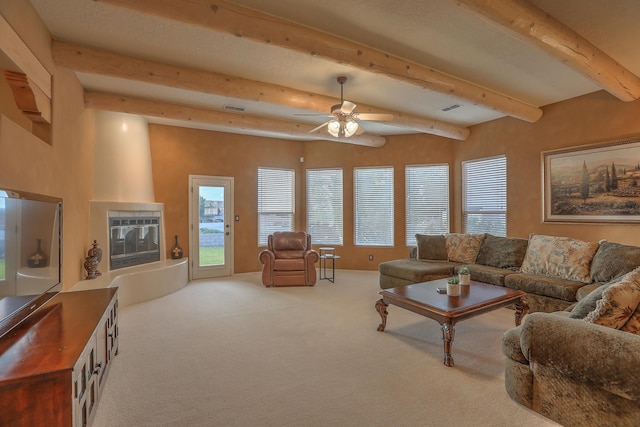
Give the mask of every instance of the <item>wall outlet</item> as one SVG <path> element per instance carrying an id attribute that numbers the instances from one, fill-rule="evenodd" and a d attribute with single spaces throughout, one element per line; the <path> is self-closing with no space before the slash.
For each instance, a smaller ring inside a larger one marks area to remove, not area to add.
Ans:
<path id="1" fill-rule="evenodd" d="M 369 255 L 369 261 L 373 261 L 373 255 Z"/>

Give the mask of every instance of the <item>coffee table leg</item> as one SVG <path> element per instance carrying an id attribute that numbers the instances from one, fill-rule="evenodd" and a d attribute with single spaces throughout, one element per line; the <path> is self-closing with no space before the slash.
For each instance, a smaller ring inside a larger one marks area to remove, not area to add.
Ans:
<path id="1" fill-rule="evenodd" d="M 442 325 L 442 329 L 444 345 L 444 365 L 451 367 L 455 365 L 451 353 L 451 344 L 454 339 L 455 331 L 453 324 L 451 322 L 447 322 Z"/>
<path id="2" fill-rule="evenodd" d="M 388 304 L 385 303 L 383 299 L 381 299 L 376 302 L 375 307 L 381 318 L 381 322 L 378 327 L 377 330 L 381 332 L 385 330 L 386 324 L 386 320 L 388 315 L 388 311 L 387 310 Z"/>
<path id="3" fill-rule="evenodd" d="M 527 302 L 525 300 L 521 300 L 515 303 L 515 325 L 518 326 L 522 323 L 521 322 L 522 318 L 527 314 L 529 310 L 529 306 Z"/>

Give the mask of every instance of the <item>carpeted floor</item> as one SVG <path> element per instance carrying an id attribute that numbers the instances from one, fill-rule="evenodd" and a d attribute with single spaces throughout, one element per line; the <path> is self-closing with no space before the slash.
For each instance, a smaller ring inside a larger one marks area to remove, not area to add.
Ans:
<path id="1" fill-rule="evenodd" d="M 504 390 L 504 359 L 500 347 L 502 334 L 513 326 L 513 310 L 501 309 L 457 324 L 453 351 L 456 367 L 450 368 L 443 366 L 441 332 L 438 323 L 390 305 L 386 332 L 376 332 L 380 319 L 373 306 L 378 297 L 378 273 L 338 270 L 336 284 L 321 279 L 314 287 L 267 288 L 261 286 L 259 273 L 237 275 L 230 278 L 195 281 L 172 295 L 124 308 L 119 312 L 120 350 L 112 365 L 94 423 L 95 427 L 193 426 L 551 426 L 555 424 L 511 401 Z"/>

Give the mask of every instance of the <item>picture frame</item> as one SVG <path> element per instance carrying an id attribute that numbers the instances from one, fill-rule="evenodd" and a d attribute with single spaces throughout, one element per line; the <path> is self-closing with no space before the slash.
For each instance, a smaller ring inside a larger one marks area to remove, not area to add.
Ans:
<path id="1" fill-rule="evenodd" d="M 614 141 L 602 142 L 591 145 L 542 152 L 543 174 L 543 217 L 544 222 L 575 222 L 579 223 L 610 222 L 627 223 L 640 222 L 640 135 Z"/>

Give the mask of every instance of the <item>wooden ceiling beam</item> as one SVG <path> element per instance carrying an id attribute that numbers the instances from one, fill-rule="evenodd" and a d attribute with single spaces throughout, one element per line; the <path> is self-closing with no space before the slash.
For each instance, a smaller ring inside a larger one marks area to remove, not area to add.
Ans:
<path id="1" fill-rule="evenodd" d="M 355 135 L 351 137 L 333 137 L 325 131 L 308 132 L 308 125 L 286 121 L 234 113 L 230 113 L 151 100 L 127 96 L 91 91 L 85 91 L 85 104 L 87 108 L 141 115 L 186 122 L 207 124 L 224 128 L 224 131 L 229 132 L 234 129 L 253 132 L 257 134 L 266 132 L 296 139 L 313 140 L 323 140 L 375 147 L 380 147 L 386 143 L 386 138 L 371 134 Z"/>
<path id="2" fill-rule="evenodd" d="M 632 101 L 640 98 L 640 78 L 627 69 L 576 32 L 534 5 L 525 0 L 453 0 L 460 6 L 477 16 L 498 24 L 525 41 L 535 44 L 582 74 L 593 80 L 605 90 L 621 100 L 626 101 Z"/>
<path id="3" fill-rule="evenodd" d="M 286 106 L 329 114 L 332 105 L 339 103 L 339 99 L 319 94 L 312 93 L 267 83 L 183 67 L 164 64 L 68 43 L 53 41 L 52 52 L 55 63 L 59 66 L 80 72 L 103 75 L 124 79 L 132 80 L 209 94 Z M 466 140 L 470 134 L 467 127 L 432 119 L 386 110 L 373 106 L 358 103 L 358 112 L 365 113 L 375 112 L 392 114 L 394 118 L 389 124 L 408 128 L 417 131 L 458 140 Z"/>
<path id="4" fill-rule="evenodd" d="M 542 115 L 541 109 L 524 102 L 427 67 L 333 35 L 315 30 L 278 18 L 220 0 L 164 0 L 160 2 L 156 0 L 93 0 L 99 2 L 201 27 L 270 45 L 274 45 L 363 70 L 369 72 L 376 73 L 426 89 L 446 94 L 530 122 L 536 122 Z"/>

